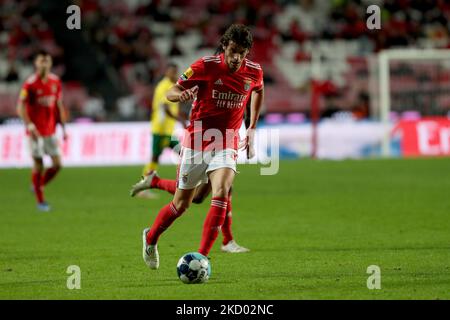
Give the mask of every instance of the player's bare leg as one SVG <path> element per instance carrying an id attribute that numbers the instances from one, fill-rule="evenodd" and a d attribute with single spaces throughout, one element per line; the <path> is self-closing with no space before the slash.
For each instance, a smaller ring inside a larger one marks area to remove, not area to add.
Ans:
<path id="1" fill-rule="evenodd" d="M 38 210 L 43 211 L 48 211 L 50 210 L 50 206 L 45 202 L 43 191 L 43 182 L 42 175 L 44 168 L 43 159 L 39 157 L 33 157 L 32 180 L 33 189 L 35 194 L 38 205 L 37 206 Z"/>
<path id="2" fill-rule="evenodd" d="M 211 192 L 211 185 L 208 181 L 208 183 L 204 183 L 198 186 L 195 190 L 194 198 L 193 198 L 192 202 L 196 204 L 200 204 L 208 197 Z"/>
<path id="3" fill-rule="evenodd" d="M 159 265 L 159 255 L 157 245 L 158 240 L 161 234 L 179 217 L 187 210 L 191 203 L 196 189 L 191 189 L 187 190 L 177 189 L 172 201 L 160 210 L 152 226 L 148 229 L 144 229 L 143 234 L 143 258 L 146 264 L 152 269 L 158 269 Z"/>
<path id="4" fill-rule="evenodd" d="M 211 206 L 204 223 L 201 243 L 200 244 L 199 252 L 207 257 L 214 243 L 225 220 L 227 209 L 228 197 L 234 178 L 235 174 L 234 170 L 227 168 L 219 168 L 209 173 L 209 179 L 211 183 L 212 193 Z"/>

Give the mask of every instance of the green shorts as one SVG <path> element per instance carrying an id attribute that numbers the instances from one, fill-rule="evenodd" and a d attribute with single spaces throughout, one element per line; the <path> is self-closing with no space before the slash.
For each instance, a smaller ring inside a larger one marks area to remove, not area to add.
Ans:
<path id="1" fill-rule="evenodd" d="M 162 153 L 164 149 L 168 147 L 172 149 L 177 145 L 179 144 L 178 140 L 173 140 L 171 136 L 167 135 L 165 135 L 153 134 L 152 149 L 152 155 L 155 156 L 159 157 Z"/>

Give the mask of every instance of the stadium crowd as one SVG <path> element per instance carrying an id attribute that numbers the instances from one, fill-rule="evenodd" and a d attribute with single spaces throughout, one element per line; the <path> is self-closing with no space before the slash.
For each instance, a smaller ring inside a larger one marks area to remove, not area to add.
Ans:
<path id="1" fill-rule="evenodd" d="M 309 99 L 305 87 L 305 79 L 298 80 L 294 70 L 286 64 L 286 60 L 295 65 L 311 61 L 311 50 L 306 49 L 310 43 L 344 41 L 352 49 L 357 43 L 358 51 L 350 49 L 343 53 L 343 59 L 349 60 L 387 48 L 408 46 L 450 48 L 450 2 L 443 0 L 271 0 L 261 2 L 256 0 L 123 0 L 117 1 L 95 0 L 78 0 L 72 2 L 81 8 L 82 18 L 82 29 L 92 47 L 107 54 L 109 62 L 125 84 L 135 105 L 148 109 L 153 86 L 160 76 L 165 63 L 170 60 L 187 65 L 197 51 L 214 52 L 219 36 L 230 23 L 240 22 L 251 26 L 255 37 L 252 58 L 265 66 L 265 79 L 269 89 L 266 109 L 275 112 L 306 111 Z M 64 77 L 65 67 L 64 48 L 56 42 L 48 22 L 41 16 L 37 0 L 23 1 L 1 0 L 0 5 L 0 77 L 4 83 L 0 88 L 0 97 L 4 98 L 0 104 L 1 113 L 12 115 L 17 88 L 14 84 L 19 84 L 31 71 L 33 53 L 42 46 L 53 55 L 54 69 L 68 84 L 71 80 Z M 80 110 L 78 116 L 89 115 L 89 100 L 94 98 L 99 106 L 99 95 L 83 89 L 78 91 L 82 97 L 68 103 L 69 108 Z M 366 8 L 374 3 L 382 8 L 382 30 L 368 30 L 366 26 L 367 17 Z M 361 103 L 361 97 L 367 94 L 367 89 L 362 88 L 340 103 L 353 106 Z M 131 117 L 146 119 L 148 112 L 132 112 Z M 116 110 L 117 106 L 105 106 L 109 111 Z M 293 98 L 286 102 L 286 93 Z M 367 112 L 363 112 L 361 117 L 368 117 Z M 351 76 L 358 78 L 360 73 Z M 103 116 L 93 117 L 100 120 Z M 294 48 L 287 54 L 288 48 Z"/>

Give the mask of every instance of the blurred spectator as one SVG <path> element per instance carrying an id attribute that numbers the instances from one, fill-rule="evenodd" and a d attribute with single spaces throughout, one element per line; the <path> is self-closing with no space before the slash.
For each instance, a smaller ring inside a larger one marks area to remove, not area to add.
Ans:
<path id="1" fill-rule="evenodd" d="M 98 92 L 93 92 L 89 97 L 85 103 L 83 110 L 84 115 L 93 119 L 96 121 L 103 121 L 106 119 L 105 104 L 104 100 Z"/>
<path id="2" fill-rule="evenodd" d="M 268 107 L 290 110 L 286 103 L 290 96 L 293 111 L 308 111 L 308 92 L 294 94 L 301 75 L 308 74 L 313 49 L 305 49 L 324 40 L 337 42 L 343 40 L 345 49 L 330 53 L 339 58 L 328 67 L 330 73 L 338 74 L 352 85 L 341 96 L 327 99 L 333 113 L 333 105 L 350 101 L 358 117 L 365 117 L 367 113 L 365 108 L 366 98 L 358 95 L 361 90 L 367 91 L 368 72 L 362 77 L 355 76 L 355 65 L 345 54 L 367 54 L 394 47 L 415 46 L 450 48 L 450 2 L 446 0 L 271 0 L 264 1 L 244 0 L 120 0 L 116 1 L 94 0 L 77 0 L 73 2 L 81 7 L 83 32 L 93 49 L 104 55 L 129 92 L 128 99 L 117 101 L 119 117 L 132 118 L 142 113 L 135 110 L 138 101 L 144 100 L 145 92 L 152 92 L 156 74 L 160 73 L 167 57 L 174 56 L 184 63 L 191 59 L 192 50 L 204 49 L 212 54 L 216 48 L 221 30 L 236 22 L 248 24 L 253 30 L 254 45 L 250 58 L 264 65 L 266 85 L 274 88 L 275 104 Z M 55 40 L 54 35 L 48 23 L 40 13 L 41 2 L 37 0 L 22 1 L 0 0 L 0 64 L 8 64 L 7 68 L 2 69 L 2 78 L 11 83 L 24 80 L 20 78 L 23 70 L 32 67 L 31 57 L 37 48 L 44 47 L 54 56 L 54 70 L 61 76 L 65 72 L 64 49 Z M 366 26 L 367 5 L 378 4 L 382 9 L 382 29 L 369 31 Z M 100 110 L 100 97 L 94 95 L 81 110 Z M 358 44 L 362 49 L 358 52 L 351 49 Z M 306 75 L 300 80 L 304 82 L 310 76 Z M 416 73 L 412 72 L 408 75 L 413 78 Z M 193 34 L 198 35 L 197 39 L 189 36 Z M 267 104 L 272 103 L 268 94 Z M 181 41 L 193 41 L 192 45 Z M 352 86 L 356 80 L 359 86 Z M 12 105 L 11 114 L 15 113 Z"/>
<path id="3" fill-rule="evenodd" d="M 369 95 L 365 92 L 360 92 L 356 105 L 353 107 L 352 112 L 355 119 L 359 120 L 366 119 L 368 118 L 370 114 Z"/>
<path id="4" fill-rule="evenodd" d="M 171 57 L 178 56 L 182 55 L 182 52 L 176 43 L 176 41 L 172 41 L 171 50 L 170 48 L 169 55 Z"/>
<path id="5" fill-rule="evenodd" d="M 135 116 L 136 112 L 136 97 L 132 95 L 122 97 L 117 100 L 117 111 L 119 116 L 124 120 L 134 120 L 133 117 Z"/>
<path id="6" fill-rule="evenodd" d="M 339 104 L 339 99 L 341 95 L 337 93 L 335 94 L 329 94 L 324 96 L 324 110 L 321 115 L 321 118 L 331 118 L 336 113 L 342 111 L 342 110 Z"/>
<path id="7" fill-rule="evenodd" d="M 4 79 L 4 81 L 9 83 L 12 82 L 16 82 L 19 80 L 19 76 L 17 71 L 16 66 L 14 63 L 11 63 L 10 62 L 8 71 Z"/>

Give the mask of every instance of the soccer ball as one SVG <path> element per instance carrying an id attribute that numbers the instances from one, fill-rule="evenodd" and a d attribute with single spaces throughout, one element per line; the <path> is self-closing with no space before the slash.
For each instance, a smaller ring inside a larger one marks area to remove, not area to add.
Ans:
<path id="1" fill-rule="evenodd" d="M 179 259 L 177 266 L 177 273 L 179 278 L 183 283 L 190 284 L 204 283 L 208 280 L 211 274 L 211 267 L 208 258 L 201 254 L 196 252 L 192 252 L 184 255 Z"/>

